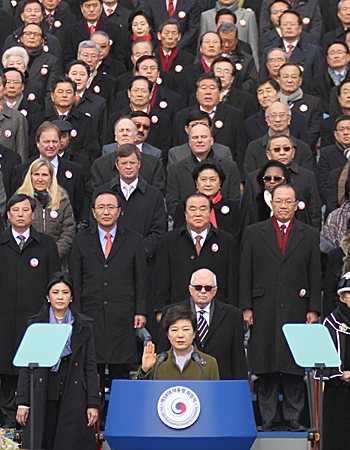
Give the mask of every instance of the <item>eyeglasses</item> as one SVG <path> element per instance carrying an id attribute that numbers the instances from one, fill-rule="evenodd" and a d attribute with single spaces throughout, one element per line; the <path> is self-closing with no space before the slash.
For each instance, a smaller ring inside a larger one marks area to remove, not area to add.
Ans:
<path id="1" fill-rule="evenodd" d="M 281 14 L 287 10 L 288 9 L 279 9 L 281 10 L 277 10 L 271 11 L 271 15 L 276 16 L 274 15 Z"/>
<path id="2" fill-rule="evenodd" d="M 119 209 L 119 206 L 117 207 L 113 205 L 99 205 L 98 207 L 94 208 L 95 211 L 102 212 L 106 209 L 109 211 L 107 212 L 113 212 L 117 209 Z"/>
<path id="3" fill-rule="evenodd" d="M 234 39 L 222 39 L 222 44 L 226 44 L 231 45 L 235 44 L 236 40 Z"/>
<path id="4" fill-rule="evenodd" d="M 224 70 L 217 68 L 219 69 L 215 69 L 215 74 L 219 74 L 217 75 L 223 74 L 228 75 L 232 75 L 232 72 L 228 69 L 222 69 Z"/>
<path id="5" fill-rule="evenodd" d="M 278 118 L 276 117 L 283 119 L 290 116 L 288 115 L 290 114 L 283 112 L 279 113 L 272 113 L 269 115 L 265 117 L 275 120 L 276 119 Z"/>
<path id="6" fill-rule="evenodd" d="M 280 58 L 268 58 L 268 62 L 273 63 L 277 63 L 275 62 L 282 63 L 286 62 L 286 59 L 282 57 L 278 57 Z"/>
<path id="7" fill-rule="evenodd" d="M 278 153 L 283 150 L 284 152 L 288 152 L 291 151 L 292 147 L 290 146 L 287 146 L 283 147 L 275 147 L 269 150 L 271 151 L 271 150 L 277 153 Z"/>
<path id="8" fill-rule="evenodd" d="M 335 131 L 340 132 L 344 132 L 346 130 L 348 132 L 350 132 L 350 126 L 346 127 L 340 127 Z"/>
<path id="9" fill-rule="evenodd" d="M 217 39 L 213 40 L 206 40 L 208 39 L 202 41 L 203 44 L 221 44 L 221 41 Z"/>
<path id="10" fill-rule="evenodd" d="M 290 206 L 294 204 L 295 202 L 296 204 L 296 200 L 292 201 L 293 200 L 282 200 L 278 199 L 276 200 L 272 200 L 272 204 L 273 203 L 278 206 L 282 206 L 280 205 L 285 204 L 286 206 Z"/>
<path id="11" fill-rule="evenodd" d="M 329 56 L 340 55 L 347 54 L 347 52 L 343 50 L 336 50 L 338 51 L 333 50 L 328 53 Z"/>
<path id="12" fill-rule="evenodd" d="M 11 80 L 7 79 L 6 82 L 6 84 L 11 84 L 15 86 L 23 85 L 22 84 L 22 82 L 17 80 Z"/>
<path id="13" fill-rule="evenodd" d="M 147 125 L 139 123 L 135 123 L 137 127 L 138 131 L 139 130 L 143 128 L 143 130 L 147 131 L 150 130 L 150 125 Z"/>
<path id="14" fill-rule="evenodd" d="M 135 94 L 137 94 L 141 92 L 143 94 L 148 94 L 149 92 L 149 90 L 145 89 L 132 88 L 130 91 Z"/>
<path id="15" fill-rule="evenodd" d="M 29 36 L 27 37 L 32 36 L 38 37 L 40 36 L 41 38 L 42 34 L 38 32 L 25 31 L 24 30 L 23 35 Z"/>
<path id="16" fill-rule="evenodd" d="M 300 24 L 297 22 L 283 22 L 282 21 L 281 26 L 297 26 Z"/>
<path id="17" fill-rule="evenodd" d="M 272 181 L 277 182 L 281 182 L 285 181 L 285 177 L 278 175 L 274 176 L 272 175 L 266 175 L 263 177 L 263 181 L 266 182 L 270 182 Z"/>
<path id="18" fill-rule="evenodd" d="M 99 59 L 99 55 L 94 54 L 90 55 L 91 54 L 82 53 L 84 54 L 80 54 L 81 58 L 89 60 L 88 59 L 90 58 L 92 60 L 97 60 Z"/>
<path id="19" fill-rule="evenodd" d="M 205 285 L 207 286 L 199 285 L 191 285 L 195 290 L 199 292 L 200 290 L 201 292 L 203 288 L 204 288 L 206 292 L 211 292 L 212 290 L 213 289 L 217 287 L 215 286 L 211 286 Z"/>

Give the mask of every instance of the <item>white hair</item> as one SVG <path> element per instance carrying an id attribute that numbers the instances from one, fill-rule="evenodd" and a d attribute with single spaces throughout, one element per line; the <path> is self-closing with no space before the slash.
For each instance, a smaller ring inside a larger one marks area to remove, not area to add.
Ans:
<path id="1" fill-rule="evenodd" d="M 80 54 L 83 49 L 86 48 L 93 48 L 97 49 L 97 50 L 100 55 L 100 48 L 99 44 L 96 43 L 90 40 L 86 40 L 81 42 L 80 43 L 78 47 L 78 52 L 76 53 Z"/>
<path id="2" fill-rule="evenodd" d="M 194 272 L 193 272 L 190 280 L 190 284 L 193 285 L 195 277 L 197 273 L 204 270 L 208 272 L 212 275 L 214 284 L 214 286 L 217 286 L 217 278 L 214 272 L 213 272 L 209 269 L 205 268 L 201 268 Z"/>
<path id="3" fill-rule="evenodd" d="M 14 46 L 5 51 L 2 58 L 2 64 L 4 68 L 7 68 L 7 64 L 9 56 L 18 56 L 22 58 L 25 66 L 25 68 L 27 68 L 29 61 L 29 57 L 27 51 L 23 48 L 18 46 Z"/>

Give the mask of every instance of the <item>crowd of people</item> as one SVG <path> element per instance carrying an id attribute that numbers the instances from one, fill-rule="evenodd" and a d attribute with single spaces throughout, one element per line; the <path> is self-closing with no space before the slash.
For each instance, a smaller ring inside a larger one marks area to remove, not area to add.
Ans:
<path id="1" fill-rule="evenodd" d="M 181 379 L 190 360 L 179 365 L 182 339 L 187 343 L 186 352 L 199 351 L 209 355 L 206 370 L 213 379 L 247 379 L 249 373 L 258 377 L 259 431 L 305 431 L 301 416 L 305 406 L 304 370 L 296 365 L 282 333 L 282 324 L 325 322 L 334 333 L 349 334 L 348 296 L 338 297 L 338 284 L 347 270 L 343 268 L 343 258 L 349 257 L 350 207 L 350 0 L 157 0 L 2 0 L 0 11 L 0 47 L 2 51 L 0 78 L 0 338 L 0 377 L 1 381 L 0 422 L 7 427 L 26 425 L 29 404 L 25 389 L 28 372 L 21 371 L 17 393 L 18 371 L 11 363 L 28 322 L 71 323 L 75 326 L 54 372 L 38 372 L 38 382 L 47 394 L 47 418 L 43 409 L 39 434 L 48 449 L 63 448 L 55 436 L 59 436 L 68 395 L 74 397 L 74 386 L 88 390 L 88 398 L 81 403 L 89 429 L 97 419 L 96 409 L 101 405 L 101 426 L 106 412 L 105 392 L 113 378 L 130 378 L 130 371 L 136 371 L 136 378 L 152 378 L 156 352 L 173 350 L 160 375 L 168 370 Z M 346 349 L 342 368 L 332 374 L 339 383 L 349 383 L 350 353 Z M 344 448 L 350 436 L 338 432 L 328 440 Z M 142 358 L 136 335 L 151 338 Z M 244 332 L 250 328 L 247 357 L 244 348 Z M 97 372 L 100 379 L 101 402 L 97 401 Z M 90 367 L 85 373 L 75 368 L 82 364 Z M 278 400 L 280 391 L 284 394 L 281 408 Z M 180 302 L 180 310 L 171 311 Z"/>

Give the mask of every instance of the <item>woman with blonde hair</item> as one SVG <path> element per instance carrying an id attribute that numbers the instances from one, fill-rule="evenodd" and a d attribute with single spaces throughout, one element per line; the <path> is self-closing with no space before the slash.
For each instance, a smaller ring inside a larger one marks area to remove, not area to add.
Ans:
<path id="1" fill-rule="evenodd" d="M 34 214 L 34 218 L 32 225 L 37 231 L 51 235 L 56 241 L 61 262 L 62 269 L 67 269 L 66 255 L 70 252 L 75 234 L 75 222 L 72 207 L 66 191 L 58 185 L 56 176 L 53 165 L 46 158 L 38 158 L 33 162 L 29 168 L 22 185 L 16 193 L 25 194 L 33 198 L 36 202 L 36 208 Z"/>

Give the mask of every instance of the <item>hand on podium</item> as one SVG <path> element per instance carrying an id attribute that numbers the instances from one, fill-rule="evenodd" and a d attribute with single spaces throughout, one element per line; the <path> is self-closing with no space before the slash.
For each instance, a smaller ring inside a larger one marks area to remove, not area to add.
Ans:
<path id="1" fill-rule="evenodd" d="M 142 371 L 146 373 L 155 365 L 156 361 L 155 345 L 151 342 L 148 342 L 148 343 L 144 348 L 142 359 L 142 367 L 141 365 Z"/>

